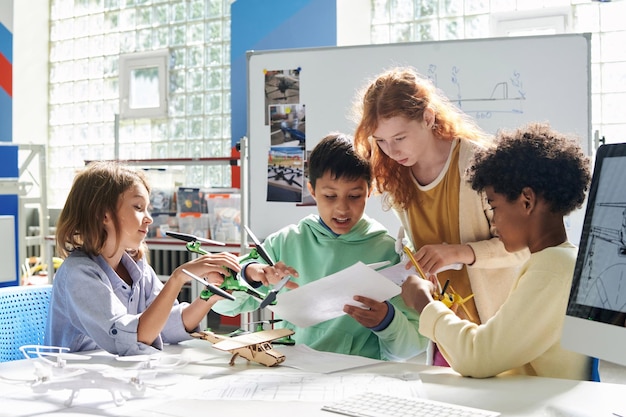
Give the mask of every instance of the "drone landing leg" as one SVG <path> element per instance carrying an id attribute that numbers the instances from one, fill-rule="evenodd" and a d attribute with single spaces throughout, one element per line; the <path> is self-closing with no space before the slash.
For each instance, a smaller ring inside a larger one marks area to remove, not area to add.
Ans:
<path id="1" fill-rule="evenodd" d="M 69 398 L 65 401 L 65 406 L 67 407 L 71 407 L 72 404 L 74 399 L 78 396 L 79 390 L 77 389 L 73 389 L 71 393 Z"/>
<path id="2" fill-rule="evenodd" d="M 122 393 L 116 391 L 112 389 L 109 389 L 110 393 L 116 406 L 120 406 L 124 404 L 126 400 L 125 399 Z"/>

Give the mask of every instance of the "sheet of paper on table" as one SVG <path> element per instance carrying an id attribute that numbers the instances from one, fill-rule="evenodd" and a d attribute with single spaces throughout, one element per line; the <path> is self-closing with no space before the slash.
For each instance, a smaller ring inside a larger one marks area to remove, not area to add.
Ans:
<path id="1" fill-rule="evenodd" d="M 282 353 L 286 356 L 286 360 L 281 366 L 299 369 L 306 372 L 323 373 L 331 373 L 344 371 L 356 368 L 383 363 L 385 361 L 354 355 L 340 354 L 332 352 L 317 351 L 303 344 L 297 344 L 293 346 L 274 346 L 274 348 Z"/>
<path id="2" fill-rule="evenodd" d="M 353 299 L 354 295 L 359 295 L 374 299 L 381 302 L 387 300 L 400 293 L 400 287 L 376 271 L 361 262 L 357 263 L 343 270 L 293 290 L 278 294 L 276 304 L 268 307 L 277 317 L 288 321 L 300 327 L 307 327 L 346 314 L 342 311 L 345 304 L 362 305 Z"/>

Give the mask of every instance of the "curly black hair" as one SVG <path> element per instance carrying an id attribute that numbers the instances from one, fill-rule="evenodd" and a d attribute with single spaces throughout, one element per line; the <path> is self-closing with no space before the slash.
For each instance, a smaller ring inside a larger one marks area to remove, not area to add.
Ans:
<path id="1" fill-rule="evenodd" d="M 553 212 L 565 215 L 582 206 L 591 179 L 589 158 L 583 152 L 576 139 L 551 129 L 548 124 L 532 123 L 513 131 L 498 131 L 495 147 L 478 151 L 467 172 L 468 180 L 475 191 L 482 191 L 491 185 L 496 193 L 504 195 L 510 202 L 519 197 L 524 187 L 529 187 L 547 202 Z"/>

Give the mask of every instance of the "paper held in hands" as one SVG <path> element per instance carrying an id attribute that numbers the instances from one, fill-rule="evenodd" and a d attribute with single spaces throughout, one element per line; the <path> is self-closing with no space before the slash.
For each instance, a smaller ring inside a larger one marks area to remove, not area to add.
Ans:
<path id="1" fill-rule="evenodd" d="M 393 282 L 397 285 L 401 286 L 409 275 L 419 275 L 414 268 L 406 269 L 405 266 L 405 262 L 401 262 L 395 265 L 379 270 L 378 272 Z M 453 269 L 456 270 L 460 270 L 464 265 L 456 263 L 449 265 L 445 266 L 437 271 L 436 274 L 444 271 Z"/>
<path id="2" fill-rule="evenodd" d="M 275 315 L 300 327 L 307 327 L 345 314 L 343 310 L 344 305 L 348 304 L 360 306 L 353 298 L 356 294 L 374 299 L 380 302 L 387 300 L 401 293 L 400 287 L 378 272 L 361 262 L 357 263 L 341 271 L 290 291 L 279 293 L 276 299 L 277 303 L 268 307 Z"/>

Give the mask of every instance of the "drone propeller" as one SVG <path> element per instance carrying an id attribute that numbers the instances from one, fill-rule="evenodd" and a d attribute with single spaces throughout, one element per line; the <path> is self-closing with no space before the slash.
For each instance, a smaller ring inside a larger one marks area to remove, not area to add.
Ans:
<path id="1" fill-rule="evenodd" d="M 25 358 L 37 358 L 59 368 L 64 368 L 67 364 L 67 360 L 87 360 L 91 359 L 91 356 L 74 353 L 69 353 L 69 348 L 63 347 L 39 345 L 24 345 L 19 348 Z M 49 357 L 57 358 L 55 361 L 49 359 Z"/>
<path id="2" fill-rule="evenodd" d="M 116 360 L 123 362 L 136 362 L 139 366 L 123 370 L 117 369 L 112 369 L 111 372 L 106 373 L 105 376 L 127 382 L 130 382 L 138 386 L 147 387 L 158 389 L 170 386 L 176 383 L 175 379 L 171 381 L 166 380 L 173 375 L 169 373 L 169 370 L 186 365 L 188 361 L 183 359 L 181 355 L 162 355 L 158 353 L 150 355 L 117 356 Z M 151 381 L 149 384 L 145 381 Z"/>
<path id="3" fill-rule="evenodd" d="M 283 321 L 282 319 L 269 319 L 267 320 L 263 320 L 251 322 L 247 323 L 249 324 L 272 324 L 277 323 Z"/>
<path id="4" fill-rule="evenodd" d="M 125 356 L 116 356 L 115 359 L 116 361 L 125 362 L 130 362 L 143 363 L 151 361 L 152 359 L 156 359 L 160 354 L 161 353 L 158 353 L 154 354 L 133 355 Z"/>
<path id="5" fill-rule="evenodd" d="M 105 372 L 101 372 L 102 377 L 107 378 L 118 380 L 122 382 L 128 383 L 143 384 L 147 381 L 156 379 L 159 372 L 155 369 L 145 369 L 143 368 L 139 369 L 135 368 L 125 369 L 118 369 L 112 368 Z"/>
<path id="6" fill-rule="evenodd" d="M 225 243 L 218 241 L 204 238 L 195 236 L 190 234 L 170 231 L 166 231 L 165 234 L 168 236 L 188 242 L 198 242 L 205 243 L 213 245 L 221 246 L 225 246 Z"/>
<path id="7" fill-rule="evenodd" d="M 132 362 L 139 363 L 143 369 L 168 368 L 174 368 L 185 365 L 189 362 L 181 357 L 181 355 L 163 355 L 159 353 L 149 355 L 140 355 L 120 356 L 116 356 L 116 360 L 122 362 Z"/>
<path id="8" fill-rule="evenodd" d="M 58 352 L 59 353 L 53 352 L 40 352 L 38 356 L 45 357 L 54 357 L 59 358 L 66 361 L 69 360 L 84 361 L 92 359 L 90 356 L 79 354 L 74 353 Z"/>

